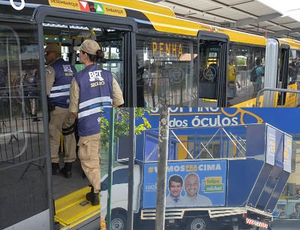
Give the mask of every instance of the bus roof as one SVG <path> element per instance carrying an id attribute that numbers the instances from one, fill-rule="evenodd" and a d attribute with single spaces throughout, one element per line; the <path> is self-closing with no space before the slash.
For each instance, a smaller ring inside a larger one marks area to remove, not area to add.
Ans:
<path id="1" fill-rule="evenodd" d="M 173 10 L 167 7 L 152 3 L 140 0 L 93 0 L 95 1 L 87 0 L 83 1 L 79 0 L 26 0 L 26 6 L 31 8 L 34 6 L 38 7 L 40 5 L 49 5 L 53 7 L 61 8 L 85 12 L 99 13 L 121 17 L 126 17 L 126 16 L 134 18 L 139 25 L 147 25 L 148 29 L 149 26 L 160 32 L 164 32 L 189 36 L 197 36 L 199 30 L 208 31 L 216 33 L 223 33 L 229 36 L 230 41 L 264 46 L 266 43 L 266 38 L 261 36 L 228 29 L 209 25 L 175 17 Z"/>
<path id="2" fill-rule="evenodd" d="M 231 41 L 236 42 L 246 43 L 260 45 L 266 45 L 266 38 L 262 36 L 246 33 L 215 26 L 209 25 L 202 23 L 192 21 L 160 14 L 156 14 L 149 12 L 142 11 L 147 17 L 151 23 L 151 24 L 157 31 L 173 33 L 177 33 L 185 35 L 197 36 L 199 30 L 208 31 L 218 33 L 223 33 L 228 35 Z M 146 23 L 148 22 L 143 22 Z"/>
<path id="3" fill-rule="evenodd" d="M 299 50 L 300 48 L 300 41 L 295 40 L 290 38 L 280 38 L 279 40 L 280 44 L 285 44 L 289 45 L 291 49 L 295 49 Z"/>

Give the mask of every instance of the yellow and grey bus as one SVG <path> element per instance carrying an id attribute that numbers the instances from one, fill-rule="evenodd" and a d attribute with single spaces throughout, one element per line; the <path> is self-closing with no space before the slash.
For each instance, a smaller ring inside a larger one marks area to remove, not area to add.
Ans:
<path id="1" fill-rule="evenodd" d="M 82 69 L 73 47 L 80 44 L 87 38 L 96 40 L 106 55 L 100 66 L 112 72 L 122 88 L 126 107 L 159 107 L 164 100 L 169 107 L 236 106 L 255 106 L 256 95 L 249 75 L 256 59 L 260 58 L 265 69 L 264 82 L 265 87 L 297 89 L 296 79 L 291 82 L 289 72 L 289 60 L 293 57 L 299 57 L 300 46 L 298 42 L 287 39 L 273 39 L 199 23 L 177 18 L 171 9 L 144 1 L 130 0 L 0 0 L 0 184 L 0 229 L 54 229 L 54 218 L 61 226 L 76 229 L 93 229 L 99 227 L 99 212 L 88 207 L 81 198 L 87 189 L 84 185 L 74 188 L 69 197 L 56 197 L 55 179 L 51 177 L 47 106 L 45 78 L 44 46 L 50 43 L 58 43 L 61 47 L 63 58 L 75 65 L 78 70 Z M 260 100 L 270 98 L 274 101 L 269 106 L 298 106 L 298 97 L 288 93 L 277 92 L 264 95 Z M 235 97 L 228 98 L 228 57 L 233 57 L 240 86 Z M 65 207 L 73 207 L 78 211 L 80 207 L 88 208 L 79 214 L 70 217 Z M 33 106 L 37 112 L 37 121 L 31 118 Z"/>
<path id="2" fill-rule="evenodd" d="M 192 107 L 211 106 L 223 107 L 230 106 L 254 106 L 257 92 L 254 88 L 250 78 L 250 73 L 257 58 L 261 58 L 265 73 L 259 88 L 267 87 L 288 89 L 297 89 L 296 83 L 289 80 L 288 67 L 286 59 L 292 56 L 294 50 L 299 53 L 300 47 L 297 42 L 286 39 L 268 39 L 264 37 L 251 34 L 208 25 L 177 18 L 172 10 L 166 7 L 142 1 L 118 1 L 114 0 L 90 1 L 69 0 L 65 1 L 47 1 L 21 0 L 22 4 L 12 1 L 1 1 L 1 13 L 3 20 L 2 25 L 12 29 L 19 36 L 19 29 L 22 36 L 30 35 L 30 41 L 23 45 L 20 53 L 27 58 L 36 58 L 41 77 L 43 76 L 43 48 L 45 44 L 54 42 L 61 45 L 64 58 L 78 65 L 78 59 L 72 47 L 79 44 L 85 39 L 90 38 L 97 40 L 105 53 L 105 59 L 101 66 L 110 70 L 119 82 L 124 92 L 125 106 L 154 107 L 160 105 L 162 98 L 166 100 L 168 106 L 188 106 Z M 236 94 L 232 97 L 228 97 L 227 60 L 233 55 L 236 72 L 236 79 L 239 83 Z M 289 96 L 280 97 L 279 92 L 271 95 L 276 101 L 266 106 L 297 106 L 298 99 L 295 93 L 292 100 Z M 22 70 L 27 66 L 22 66 Z"/>

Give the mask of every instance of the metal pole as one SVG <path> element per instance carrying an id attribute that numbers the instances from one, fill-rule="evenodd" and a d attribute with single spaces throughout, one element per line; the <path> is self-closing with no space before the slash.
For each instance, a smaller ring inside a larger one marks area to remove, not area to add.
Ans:
<path id="1" fill-rule="evenodd" d="M 128 151 L 133 154 L 129 154 L 128 165 L 128 207 L 127 218 L 127 228 L 128 230 L 133 229 L 134 213 L 133 206 L 133 202 L 134 182 L 134 167 L 136 151 L 136 147 L 135 128 L 135 109 L 131 107 L 129 110 L 129 138 L 130 142 Z"/>
<path id="2" fill-rule="evenodd" d="M 159 134 L 158 157 L 158 161 L 157 184 L 156 207 L 156 213 L 155 230 L 165 230 L 165 217 L 166 195 L 166 189 L 167 167 L 168 151 L 169 129 L 169 108 L 165 105 L 160 108 L 159 129 Z"/>
<path id="3" fill-rule="evenodd" d="M 112 182 L 113 176 L 112 178 L 113 161 L 113 157 L 114 139 L 114 124 L 115 112 L 114 108 L 111 108 L 110 111 L 110 122 L 109 120 L 110 128 L 110 136 L 109 151 L 109 155 L 108 174 L 108 188 L 107 207 L 107 230 L 110 230 L 111 228 L 111 200 L 112 184 L 113 180 Z"/>
<path id="4" fill-rule="evenodd" d="M 264 91 L 279 92 L 284 92 L 289 93 L 300 94 L 300 90 L 285 89 L 277 88 L 266 88 L 268 87 L 264 88 L 258 91 L 256 98 L 256 107 L 259 107 L 260 103 L 259 104 L 259 99 L 261 95 Z M 271 107 L 274 105 L 263 105 L 263 107 Z"/>

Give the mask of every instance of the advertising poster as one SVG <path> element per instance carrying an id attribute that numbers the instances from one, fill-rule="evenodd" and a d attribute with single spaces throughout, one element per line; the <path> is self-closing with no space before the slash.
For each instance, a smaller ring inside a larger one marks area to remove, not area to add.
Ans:
<path id="1" fill-rule="evenodd" d="M 290 174 L 291 172 L 291 168 L 292 152 L 292 138 L 290 136 L 284 135 L 284 167 L 283 167 L 285 171 L 289 172 Z"/>
<path id="2" fill-rule="evenodd" d="M 273 165 L 275 164 L 275 160 L 276 144 L 276 130 L 273 128 L 269 126 L 267 126 L 267 138 L 266 155 L 266 163 L 271 164 L 269 165 Z"/>
<path id="3" fill-rule="evenodd" d="M 283 133 L 277 130 L 276 131 L 276 138 L 275 145 L 276 143 L 275 152 L 275 165 L 277 165 L 282 168 L 283 168 L 284 152 L 283 143 L 284 145 L 284 140 L 283 135 L 284 137 Z"/>
<path id="4" fill-rule="evenodd" d="M 173 162 L 169 162 L 167 171 L 166 206 L 168 208 L 184 208 L 216 206 L 225 206 L 226 184 L 227 160 L 223 160 L 221 161 L 195 161 Z M 143 200 L 143 209 L 151 208 L 155 208 L 156 201 L 157 181 L 157 163 L 146 163 L 144 166 Z"/>

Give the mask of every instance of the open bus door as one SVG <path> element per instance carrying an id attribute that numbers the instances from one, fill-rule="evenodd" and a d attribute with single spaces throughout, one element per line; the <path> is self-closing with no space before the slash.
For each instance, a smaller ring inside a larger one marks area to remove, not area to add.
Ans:
<path id="1" fill-rule="evenodd" d="M 227 72 L 227 68 L 228 44 L 229 39 L 227 35 L 222 34 L 203 31 L 199 31 L 198 36 L 198 49 L 199 53 L 198 66 L 197 70 L 199 71 L 198 73 L 199 79 L 198 84 L 198 107 L 225 107 L 226 105 Z"/>
<path id="2" fill-rule="evenodd" d="M 97 41 L 105 54 L 104 60 L 100 64 L 102 68 L 110 71 L 118 82 L 122 90 L 126 107 L 136 107 L 136 99 L 136 61 L 131 59 L 135 56 L 135 32 L 138 29 L 136 23 L 133 19 L 93 13 L 87 13 L 78 11 L 76 14 L 69 10 L 44 6 L 40 6 L 35 14 L 35 18 L 38 22 L 39 32 L 39 41 L 40 55 L 44 55 L 44 44 L 51 43 L 57 43 L 61 45 L 69 47 L 69 51 L 67 51 L 67 60 L 75 64 L 78 71 L 82 69 L 83 65 L 79 63 L 79 59 L 73 49 L 74 46 L 78 46 L 86 39 L 91 39 Z M 44 61 L 41 57 L 40 62 L 41 68 L 45 65 Z"/>
<path id="3" fill-rule="evenodd" d="M 36 11 L 34 17 L 37 22 L 38 30 L 38 40 L 40 60 L 40 66 L 42 79 L 45 79 L 44 72 L 45 74 L 44 51 L 44 45 L 50 43 L 58 43 L 62 48 L 62 57 L 73 64 L 79 72 L 85 67 L 80 63 L 75 51 L 72 47 L 80 45 L 86 39 L 92 39 L 98 42 L 105 54 L 104 61 L 99 64 L 104 69 L 111 71 L 121 87 L 124 94 L 125 106 L 136 106 L 134 99 L 136 98 L 135 73 L 135 60 L 131 60 L 135 55 L 135 37 L 136 23 L 131 19 L 98 14 L 89 14 L 82 12 L 74 13 L 66 9 L 62 9 L 45 6 L 40 6 Z M 64 227 L 70 229 L 84 229 L 93 230 L 99 229 L 100 217 L 100 210 L 99 206 L 92 206 L 85 198 L 90 189 L 86 183 L 82 188 L 82 179 L 80 174 L 77 187 L 69 183 L 69 187 L 76 187 L 72 192 L 65 193 L 62 197 L 56 194 L 62 194 L 60 185 L 65 188 L 68 181 L 60 183 L 54 183 L 58 178 L 51 178 L 54 182 L 53 193 L 53 197 L 55 200 L 55 221 L 59 223 L 60 227 Z M 46 105 L 46 95 L 43 93 L 43 104 Z"/>
<path id="4" fill-rule="evenodd" d="M 10 230 L 39 229 L 44 230 L 51 229 L 50 212 L 52 209 L 48 197 L 51 192 L 47 182 L 49 181 L 47 166 L 49 152 L 45 142 L 47 143 L 42 121 L 35 116 L 42 118 L 44 112 L 36 109 L 39 101 L 40 89 L 39 75 L 37 74 L 38 64 L 38 60 L 35 27 L 24 16 L 21 20 L 11 15 L 8 17 L 3 12 L 9 13 L 12 7 L 9 5 L 2 5 L 3 0 L 0 4 L 1 13 L 0 14 L 0 184 L 0 229 Z"/>
<path id="5" fill-rule="evenodd" d="M 287 89 L 289 84 L 289 60 L 290 48 L 288 45 L 282 44 L 279 51 L 280 59 L 280 64 L 279 77 L 277 83 L 277 88 Z M 284 106 L 286 102 L 287 97 L 287 93 L 283 92 L 278 92 L 277 105 L 278 106 Z"/>

